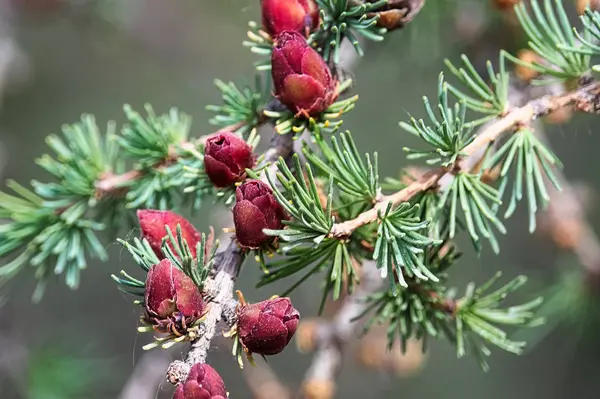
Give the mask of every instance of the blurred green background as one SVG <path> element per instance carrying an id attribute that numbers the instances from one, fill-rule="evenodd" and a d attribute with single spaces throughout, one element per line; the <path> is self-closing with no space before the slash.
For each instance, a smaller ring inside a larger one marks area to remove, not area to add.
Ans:
<path id="1" fill-rule="evenodd" d="M 255 56 L 241 46 L 248 20 L 259 20 L 258 0 L 83 0 L 62 4 L 57 0 L 0 0 L 0 40 L 14 40 L 24 55 L 0 90 L 0 176 L 24 182 L 45 178 L 32 160 L 45 152 L 44 137 L 59 130 L 62 124 L 76 121 L 83 112 L 94 113 L 101 124 L 110 119 L 122 121 L 122 105 L 127 102 L 139 110 L 147 101 L 161 113 L 173 105 L 194 116 L 193 134 L 200 135 L 212 132 L 205 105 L 221 101 L 212 79 L 251 81 Z M 30 300 L 35 281 L 26 271 L 4 288 L 6 303 L 0 310 L 0 324 L 15 341 L 8 347 L 0 340 L 0 399 L 117 398 L 150 336 L 137 334 L 138 310 L 115 287 L 109 274 L 133 265 L 117 244 L 107 242 L 111 260 L 105 264 L 93 263 L 83 275 L 80 289 L 73 293 L 60 281 L 50 287 L 42 303 L 34 306 Z M 423 114 L 421 95 L 433 95 L 444 57 L 456 59 L 461 52 L 476 52 L 476 57 L 492 57 L 511 35 L 489 8 L 486 0 L 430 0 L 414 23 L 405 30 L 389 36 L 385 43 L 368 45 L 367 54 L 353 69 L 360 101 L 344 121 L 363 152 L 379 151 L 381 174 L 397 177 L 405 162 L 401 147 L 415 141 L 398 127 L 398 121 Z M 349 354 L 339 382 L 338 398 L 518 398 L 598 398 L 600 393 L 600 345 L 597 323 L 583 333 L 576 327 L 559 327 L 518 358 L 496 351 L 491 360 L 492 371 L 485 375 L 471 358 L 457 360 L 452 348 L 444 342 L 433 343 L 423 371 L 408 379 L 363 369 Z M 532 295 L 557 278 L 560 268 L 580 269 L 575 259 L 563 258 L 545 238 L 527 234 L 525 213 L 521 212 L 507 222 L 510 235 L 502 239 L 500 257 L 486 249 L 480 258 L 473 257 L 469 243 L 463 246 L 467 254 L 459 267 L 452 271 L 453 281 L 462 291 L 468 281 L 482 282 L 500 268 L 507 278 L 523 273 L 533 278 L 527 289 Z M 598 126 L 597 118 L 579 117 L 561 127 L 548 127 L 552 144 L 565 165 L 567 177 L 600 187 L 596 156 L 600 138 L 592 133 Z M 249 398 L 243 377 L 229 353 L 229 346 L 222 341 L 214 345 L 209 360 L 223 376 L 232 398 Z M 311 359 L 291 346 L 283 354 L 268 360 L 281 378 L 292 387 L 297 387 Z M 257 291 L 253 288 L 259 272 L 250 262 L 244 269 L 238 284 L 249 300 L 259 300 L 279 291 L 288 282 Z M 319 287 L 315 280 L 302 286 L 292 297 L 305 317 L 316 314 Z M 207 207 L 193 218 L 200 230 L 220 222 Z M 170 398 L 171 388 L 165 384 L 156 393 L 158 398 Z M 600 224 L 596 211 L 589 216 L 592 226 Z"/>

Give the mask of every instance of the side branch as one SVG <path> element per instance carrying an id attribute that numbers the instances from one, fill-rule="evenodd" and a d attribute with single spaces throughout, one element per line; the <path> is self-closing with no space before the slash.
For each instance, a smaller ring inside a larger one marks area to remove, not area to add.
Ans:
<path id="1" fill-rule="evenodd" d="M 334 390 L 333 383 L 341 369 L 344 350 L 349 341 L 353 339 L 360 324 L 354 319 L 364 311 L 366 298 L 381 288 L 385 280 L 381 279 L 379 271 L 373 261 L 368 261 L 363 264 L 363 275 L 361 283 L 354 294 L 347 297 L 336 315 L 330 322 L 319 325 L 316 332 L 317 349 L 310 367 L 306 373 L 302 389 L 305 397 L 321 397 L 317 393 L 323 390 Z"/>
<path id="2" fill-rule="evenodd" d="M 361 214 L 357 218 L 340 223 L 334 224 L 329 234 L 330 237 L 342 238 L 351 235 L 353 231 L 362 226 L 376 221 L 380 212 L 383 212 L 390 203 L 395 206 L 407 201 L 417 194 L 434 187 L 445 175 L 449 178 L 460 171 L 469 170 L 465 162 L 468 157 L 501 137 L 506 132 L 527 124 L 541 117 L 568 106 L 574 105 L 583 112 L 594 112 L 598 107 L 600 88 L 600 83 L 595 82 L 586 85 L 574 91 L 555 96 L 546 96 L 532 101 L 521 107 L 510 110 L 502 117 L 481 132 L 462 152 L 463 157 L 451 171 L 446 168 L 439 168 L 430 172 L 400 191 L 384 197 L 371 209 Z"/>
<path id="3" fill-rule="evenodd" d="M 144 177 L 144 172 L 140 170 L 131 170 L 121 174 L 107 173 L 99 178 L 95 185 L 96 191 L 96 197 L 101 197 L 119 192 L 126 189 L 127 184 Z M 215 132 L 201 136 L 191 141 L 185 141 L 169 148 L 169 156 L 153 167 L 157 169 L 167 166 L 177 161 L 179 157 L 177 149 L 183 150 L 195 157 L 200 159 L 202 157 L 197 148 L 198 144 L 205 145 L 208 139 L 220 133 L 237 130 L 244 125 L 243 121 L 238 123 L 221 129 Z M 265 122 L 260 120 L 261 124 Z M 281 149 L 275 149 L 276 152 Z"/>

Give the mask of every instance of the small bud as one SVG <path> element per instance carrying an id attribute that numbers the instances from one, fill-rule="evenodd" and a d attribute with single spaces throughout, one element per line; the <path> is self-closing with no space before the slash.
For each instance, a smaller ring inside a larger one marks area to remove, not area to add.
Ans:
<path id="1" fill-rule="evenodd" d="M 576 8 L 578 15 L 583 15 L 585 11 L 586 8 L 590 8 L 593 11 L 600 11 L 600 0 L 577 0 L 576 4 Z"/>
<path id="2" fill-rule="evenodd" d="M 314 0 L 261 0 L 262 20 L 264 29 L 271 35 L 275 36 L 284 31 L 295 31 L 300 33 L 311 32 L 318 28 L 319 22 L 319 10 L 317 5 Z"/>
<path id="3" fill-rule="evenodd" d="M 207 140 L 204 151 L 204 162 L 206 173 L 213 184 L 217 187 L 227 187 L 232 185 L 237 182 L 242 181 L 245 176 L 245 169 L 253 166 L 254 161 L 251 147 L 243 140 L 233 133 L 228 132 L 215 135 Z"/>
<path id="4" fill-rule="evenodd" d="M 333 77 L 329 68 L 321 56 L 309 45 L 301 34 L 291 31 L 285 31 L 276 37 L 276 44 L 272 53 L 272 75 L 276 97 L 292 111 L 310 116 L 316 115 L 326 110 L 335 100 L 337 96 L 336 91 L 337 82 Z"/>
<path id="5" fill-rule="evenodd" d="M 274 355 L 280 353 L 287 346 L 294 334 L 298 325 L 300 316 L 299 313 L 292 305 L 289 298 L 276 298 L 253 304 L 244 304 L 240 305 L 237 311 L 238 315 L 238 334 L 241 342 L 246 350 L 250 353 L 256 353 L 262 355 Z"/>
<path id="6" fill-rule="evenodd" d="M 184 335 L 189 327 L 203 315 L 204 303 L 201 294 L 191 278 L 167 259 L 163 259 L 161 262 L 151 267 L 146 277 L 145 299 L 146 321 L 154 326 L 156 331 Z"/>
<path id="7" fill-rule="evenodd" d="M 378 16 L 376 26 L 387 29 L 389 31 L 397 29 L 401 29 L 407 24 L 412 21 L 424 5 L 425 1 L 423 0 L 388 0 L 387 3 L 373 10 L 366 15 L 370 18 Z M 379 0 L 367 0 L 371 3 L 378 1 Z"/>
<path id="8" fill-rule="evenodd" d="M 174 394 L 173 399 L 227 399 L 227 392 L 223 380 L 216 370 L 207 364 L 195 364 L 191 369 L 187 380 L 182 384 L 178 386 Z"/>
<path id="9" fill-rule="evenodd" d="M 404 26 L 403 20 L 406 14 L 404 10 L 393 9 L 379 12 L 379 18 L 377 22 L 377 26 L 385 28 L 388 30 L 393 30 Z"/>
<path id="10" fill-rule="evenodd" d="M 176 229 L 178 224 L 180 225 L 183 239 L 187 242 L 192 256 L 196 258 L 196 249 L 197 245 L 201 240 L 201 235 L 189 221 L 182 216 L 171 211 L 165 211 L 145 209 L 136 211 L 142 234 L 142 238 L 146 239 L 155 253 L 161 259 L 165 258 L 161 251 L 162 239 L 167 236 L 165 225 L 169 227 L 174 236 L 176 235 Z M 177 253 L 171 242 L 167 243 L 173 252 Z"/>
<path id="11" fill-rule="evenodd" d="M 263 229 L 280 229 L 283 227 L 282 220 L 288 219 L 282 206 L 278 203 L 273 194 L 271 188 L 260 180 L 249 180 L 236 188 L 236 203 L 233 209 L 233 217 L 237 239 L 242 246 L 250 248 L 256 248 L 260 247 L 264 244 L 269 243 L 273 238 L 263 233 Z"/>

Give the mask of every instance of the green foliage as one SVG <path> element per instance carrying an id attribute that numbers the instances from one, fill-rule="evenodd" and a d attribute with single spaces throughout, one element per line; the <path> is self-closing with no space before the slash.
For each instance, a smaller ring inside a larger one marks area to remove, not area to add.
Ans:
<path id="1" fill-rule="evenodd" d="M 439 246 L 427 251 L 427 256 L 423 252 L 419 255 L 423 263 L 427 263 L 433 272 L 439 277 L 435 280 L 426 280 L 416 281 L 410 278 L 405 288 L 395 293 L 391 289 L 383 290 L 370 296 L 366 300 L 368 305 L 363 314 L 358 317 L 361 318 L 371 314 L 364 327 L 365 333 L 376 324 L 383 324 L 388 326 L 387 333 L 388 347 L 392 348 L 398 339 L 404 352 L 407 341 L 411 338 L 422 339 L 425 344 L 429 337 L 437 337 L 441 332 L 449 335 L 454 305 L 451 301 L 445 299 L 446 295 L 445 286 L 447 278 L 447 269 L 451 267 L 461 255 L 451 246 L 444 252 L 440 251 L 443 246 Z"/>
<path id="2" fill-rule="evenodd" d="M 92 115 L 83 115 L 80 123 L 62 126 L 63 138 L 53 134 L 46 137 L 46 143 L 55 154 L 55 158 L 47 154 L 37 159 L 37 164 L 56 179 L 56 183 L 43 183 L 36 181 L 32 183 L 37 194 L 45 198 L 45 205 L 58 210 L 79 201 L 90 202 L 91 207 L 97 203 L 96 192 L 96 182 L 101 175 L 116 170 L 119 157 L 119 149 L 109 137 L 115 133 L 116 126 L 112 121 L 108 124 L 106 136 L 103 137 Z"/>
<path id="3" fill-rule="evenodd" d="M 125 155 L 135 161 L 134 169 L 150 172 L 160 164 L 171 158 L 176 147 L 187 140 L 191 123 L 191 118 L 184 114 L 180 114 L 178 110 L 174 108 L 168 114 L 157 116 L 150 105 L 146 105 L 147 119 L 143 117 L 128 105 L 123 108 L 129 124 L 123 127 L 120 135 L 113 136 L 122 149 Z"/>
<path id="4" fill-rule="evenodd" d="M 365 154 L 365 162 L 361 157 L 349 131 L 339 134 L 339 141 L 334 135 L 331 139 L 331 145 L 328 144 L 318 130 L 314 130 L 313 135 L 320 151 L 318 153 L 305 144 L 303 152 L 310 164 L 314 166 L 325 176 L 331 176 L 339 189 L 349 196 L 369 204 L 373 204 L 380 194 L 378 170 L 378 158 L 376 152 L 371 156 Z"/>
<path id="5" fill-rule="evenodd" d="M 490 168 L 501 167 L 500 176 L 500 194 L 504 192 L 509 182 L 508 173 L 511 168 L 515 170 L 515 177 L 513 181 L 513 188 L 508 207 L 505 213 L 506 219 L 514 213 L 517 203 L 523 196 L 523 182 L 525 182 L 525 191 L 527 195 L 529 215 L 529 232 L 535 231 L 536 225 L 536 213 L 538 209 L 538 202 L 544 208 L 550 199 L 546 186 L 545 177 L 553 184 L 556 189 L 560 190 L 560 186 L 552 168 L 556 166 L 562 167 L 561 163 L 554 153 L 550 150 L 537 138 L 532 130 L 528 128 L 524 128 L 512 134 L 505 144 L 486 162 Z"/>
<path id="6" fill-rule="evenodd" d="M 519 3 L 515 8 L 516 14 L 529 39 L 529 46 L 545 61 L 541 63 L 527 63 L 505 52 L 503 54 L 517 64 L 523 65 L 543 74 L 552 76 L 558 79 L 577 79 L 590 70 L 590 56 L 583 51 L 572 51 L 581 46 L 576 34 L 571 26 L 568 16 L 564 8 L 562 0 L 543 0 L 543 10 L 539 0 L 531 0 L 530 2 L 534 17 L 531 16 L 524 2 Z M 589 42 L 592 38 L 591 31 L 587 26 L 582 35 L 585 41 Z"/>
<path id="7" fill-rule="evenodd" d="M 223 105 L 210 105 L 205 108 L 216 114 L 208 122 L 214 125 L 224 129 L 233 130 L 245 137 L 255 128 L 262 124 L 265 119 L 263 112 L 271 99 L 270 90 L 270 80 L 265 83 L 261 74 L 255 74 L 255 80 L 253 88 L 247 85 L 240 89 L 233 82 L 225 83 L 220 80 L 215 80 L 215 84 L 221 93 L 223 102 Z"/>
<path id="8" fill-rule="evenodd" d="M 427 115 L 434 127 L 427 126 L 424 121 L 411 118 L 411 125 L 401 121 L 400 126 L 409 132 L 419 137 L 433 148 L 429 150 L 413 150 L 405 147 L 404 151 L 408 153 L 407 158 L 412 159 L 428 158 L 426 163 L 431 164 L 441 163 L 444 167 L 454 164 L 460 155 L 462 150 L 473 140 L 472 129 L 465 122 L 467 103 L 463 100 L 452 107 L 448 104 L 448 86 L 444 81 L 443 74 L 440 73 L 438 87 L 438 102 L 437 110 L 441 118 L 437 117 L 427 97 L 423 98 Z"/>
<path id="9" fill-rule="evenodd" d="M 536 326 L 544 322 L 543 318 L 535 318 L 534 311 L 542 302 L 542 298 L 538 297 L 526 303 L 505 308 L 500 307 L 509 294 L 521 288 L 528 279 L 524 276 L 520 276 L 492 292 L 488 292 L 501 276 L 499 271 L 494 277 L 478 288 L 472 283 L 467 286 L 465 296 L 457 301 L 457 307 L 455 321 L 455 341 L 458 357 L 464 356 L 467 350 L 467 346 L 471 348 L 481 367 L 485 370 L 490 369 L 485 358 L 491 354 L 484 342 L 487 342 L 513 354 L 520 354 L 527 343 L 510 340 L 506 332 L 499 328 L 499 326 Z"/>
<path id="10" fill-rule="evenodd" d="M 463 85 L 467 87 L 472 95 L 467 94 L 450 84 L 447 84 L 448 90 L 460 100 L 464 100 L 467 107 L 472 110 L 479 113 L 488 114 L 486 116 L 474 121 L 468 123 L 467 126 L 474 127 L 487 122 L 503 114 L 507 110 L 508 97 L 509 75 L 505 69 L 504 55 L 500 55 L 499 70 L 497 74 L 489 60 L 486 64 L 489 82 L 486 82 L 479 74 L 466 56 L 462 55 L 461 59 L 465 67 L 456 67 L 448 60 L 445 61 L 447 66 Z"/>
<path id="11" fill-rule="evenodd" d="M 247 47 L 254 53 L 262 56 L 264 58 L 254 63 L 255 68 L 259 71 L 271 71 L 271 64 L 270 60 L 273 47 L 273 40 L 268 33 L 265 32 L 260 25 L 253 21 L 248 22 L 249 29 L 247 35 L 249 40 L 242 41 L 243 46 Z"/>
<path id="12" fill-rule="evenodd" d="M 456 346 L 458 358 L 465 356 L 468 346 L 481 366 L 486 372 L 489 368 L 486 359 L 491 353 L 486 344 L 491 344 L 513 354 L 520 354 L 526 343 L 511 340 L 499 326 L 536 326 L 543 322 L 543 319 L 535 319 L 533 310 L 541 304 L 542 298 L 537 298 L 523 304 L 504 308 L 500 307 L 509 294 L 517 290 L 526 282 L 526 278 L 521 276 L 492 292 L 488 292 L 500 277 L 500 273 L 477 289 L 473 283 L 469 284 L 464 297 L 455 300 L 453 291 L 446 290 L 447 271 L 456 261 L 460 255 L 451 247 L 447 250 L 428 251 L 427 262 L 440 278 L 440 282 L 410 280 L 406 288 L 395 295 L 391 290 L 376 293 L 367 299 L 368 307 L 362 317 L 372 313 L 365 326 L 365 332 L 377 324 L 384 324 L 388 326 L 387 335 L 390 349 L 398 339 L 403 351 L 409 338 L 423 339 L 425 349 L 427 341 L 431 338 L 444 337 Z"/>
<path id="13" fill-rule="evenodd" d="M 379 224 L 373 258 L 377 263 L 377 267 L 382 269 L 381 274 L 382 278 L 389 278 L 392 294 L 398 294 L 396 284 L 398 283 L 406 289 L 408 285 L 404 275 L 421 280 L 427 280 L 438 281 L 438 279 L 427 267 L 422 256 L 428 247 L 440 243 L 421 234 L 430 222 L 419 219 L 418 214 L 419 205 L 402 204 L 392 210 L 391 204 L 387 207 L 385 212 L 379 215 Z"/>
<path id="14" fill-rule="evenodd" d="M 440 194 L 434 191 L 427 191 L 415 196 L 409 203 L 418 205 L 416 216 L 419 220 L 428 221 L 426 235 L 433 240 L 444 240 L 449 237 L 449 209 L 446 207 L 440 206 Z"/>
<path id="15" fill-rule="evenodd" d="M 170 167 L 174 164 L 173 160 L 180 157 L 185 151 L 180 146 L 187 142 L 191 121 L 191 117 L 179 113 L 177 109 L 172 109 L 169 114 L 157 116 L 150 105 L 146 105 L 147 119 L 143 117 L 128 106 L 123 107 L 129 123 L 123 127 L 121 134 L 113 136 L 127 157 L 134 159 L 134 169 L 140 173 L 139 178 L 126 181 L 123 186 L 129 188 L 126 195 L 127 207 L 136 209 L 141 207 L 166 209 L 175 207 L 175 200 L 179 199 L 180 191 L 173 183 L 173 176 L 177 176 Z"/>
<path id="16" fill-rule="evenodd" d="M 203 232 L 201 238 L 196 247 L 196 257 L 194 257 L 187 242 L 182 236 L 181 228 L 178 224 L 175 236 L 168 226 L 165 226 L 165 234 L 161 248 L 164 257 L 190 277 L 201 291 L 209 273 L 214 264 L 214 257 L 218 246 L 218 242 L 213 246 L 207 243 L 207 236 Z M 158 264 L 160 260 L 153 251 L 146 239 L 133 238 L 133 244 L 118 238 L 118 242 L 126 248 L 138 265 L 147 273 L 152 266 Z M 113 274 L 111 276 L 116 283 L 119 290 L 128 294 L 143 298 L 145 290 L 145 276 L 143 281 L 130 276 L 127 272 L 121 270 L 120 277 Z M 142 303 L 140 298 L 137 303 Z"/>
<path id="17" fill-rule="evenodd" d="M 125 111 L 129 121 L 118 135 L 114 122 L 108 123 L 107 133 L 101 133 L 92 115 L 83 115 L 79 123 L 63 126 L 63 136 L 51 135 L 46 140 L 54 154 L 41 156 L 37 163 L 55 179 L 49 182 L 32 181 L 33 191 L 11 181 L 7 185 L 15 194 L 0 192 L 0 219 L 7 219 L 0 226 L 0 257 L 12 258 L 0 267 L 0 277 L 11 277 L 28 265 L 35 267 L 38 284 L 33 300 L 41 300 L 46 282 L 54 275 L 63 275 L 68 286 L 73 289 L 79 287 L 81 270 L 85 269 L 91 257 L 107 260 L 107 255 L 98 233 L 110 227 L 114 230 L 131 220 L 127 209 L 140 207 L 169 209 L 185 198 L 182 194 L 184 188 L 198 183 L 198 177 L 186 175 L 186 167 L 198 163 L 196 144 L 187 143 L 190 119 L 175 110 L 166 115 L 155 115 L 151 107 L 147 106 L 148 116 L 146 120 L 127 106 Z M 119 176 L 123 170 L 123 156 L 134 160 L 134 170 Z M 196 206 L 200 201 L 200 193 L 196 193 Z M 102 184 L 111 181 L 109 186 Z"/>
<path id="18" fill-rule="evenodd" d="M 465 172 L 460 172 L 454 176 L 454 179 L 442 196 L 439 202 L 439 208 L 448 207 L 449 211 L 449 237 L 454 239 L 456 232 L 456 227 L 458 223 L 457 210 L 459 206 L 462 210 L 465 220 L 467 230 L 477 249 L 480 245 L 480 241 L 482 237 L 489 241 L 495 253 L 499 253 L 499 246 L 491 226 L 494 225 L 498 231 L 505 235 L 506 231 L 505 228 L 495 213 L 493 206 L 501 204 L 500 196 L 498 190 L 481 181 L 479 175 Z"/>
<path id="19" fill-rule="evenodd" d="M 506 233 L 497 213 L 509 179 L 508 170 L 514 167 L 516 178 L 506 217 L 511 215 L 522 196 L 524 180 L 530 209 L 530 231 L 535 227 L 535 212 L 549 200 L 543 178 L 557 184 L 551 167 L 561 162 L 526 128 L 512 135 L 495 154 L 487 154 L 486 167 L 501 167 L 499 190 L 481 181 L 481 173 L 461 169 L 474 139 L 473 129 L 510 111 L 508 101 L 509 77 L 505 69 L 505 58 L 524 63 L 502 52 L 497 72 L 488 61 L 484 78 L 464 55 L 459 66 L 445 61 L 462 86 L 447 83 L 440 74 L 436 106 L 423 98 L 428 121 L 414 119 L 400 126 L 426 142 L 426 150 L 405 149 L 409 159 L 425 159 L 428 165 L 438 165 L 444 181 L 398 205 L 379 210 L 382 202 L 377 153 L 362 155 L 348 131 L 327 139 L 323 135 L 336 132 L 342 124 L 341 116 L 354 108 L 358 95 L 339 100 L 320 115 L 312 118 L 283 109 L 257 74 L 254 88 L 216 81 L 223 103 L 206 107 L 215 114 L 209 123 L 241 135 L 254 148 L 257 142 L 256 128 L 269 121 L 279 134 L 297 135 L 307 129 L 316 148 L 303 147 L 307 163 L 302 166 L 298 155 L 277 161 L 275 178 L 270 172 L 271 157 L 259 157 L 257 167 L 246 172 L 256 179 L 264 170 L 276 198 L 291 217 L 283 229 L 264 232 L 277 238 L 271 245 L 256 252 L 261 258 L 275 250 L 279 258 L 268 264 L 258 286 L 300 274 L 286 294 L 317 273 L 324 273 L 320 313 L 329 295 L 338 300 L 344 291 L 351 293 L 359 282 L 358 267 L 371 258 L 390 284 L 368 298 L 369 327 L 376 323 L 388 324 L 388 343 L 390 347 L 398 340 L 404 348 L 408 339 L 444 336 L 456 346 L 459 358 L 470 349 L 487 370 L 488 343 L 512 353 L 521 353 L 524 343 L 510 338 L 500 327 L 536 325 L 532 311 L 541 303 L 539 298 L 519 306 L 501 307 L 506 297 L 525 283 L 523 276 L 490 293 L 499 275 L 477 289 L 470 283 L 463 298 L 457 299 L 447 285 L 447 273 L 460 257 L 451 243 L 459 227 L 466 230 L 478 250 L 484 237 L 497 253 L 499 248 L 494 229 Z M 27 264 L 34 265 L 40 284 L 35 297 L 52 274 L 63 274 L 69 287 L 75 288 L 90 256 L 107 259 L 97 233 L 110 225 L 122 225 L 129 208 L 171 209 L 190 200 L 197 209 L 206 196 L 216 196 L 231 205 L 234 188 L 216 190 L 205 173 L 202 140 L 189 139 L 190 118 L 174 109 L 165 115 L 156 115 L 150 106 L 145 117 L 125 106 L 128 123 L 118 132 L 112 122 L 103 138 L 92 117 L 85 116 L 81 123 L 63 128 L 64 138 L 49 136 L 48 143 L 55 155 L 42 157 L 38 162 L 56 181 L 49 183 L 34 182 L 32 191 L 12 182 L 8 185 L 16 194 L 0 193 L 0 218 L 9 220 L 0 226 L 0 257 L 12 257 L 0 270 L 0 278 L 14 275 Z M 533 65 L 534 70 L 565 80 L 580 77 L 589 70 L 590 59 L 600 48 L 592 41 L 600 38 L 600 14 L 586 12 L 583 33 L 571 32 L 561 1 L 544 0 L 544 8 L 532 0 L 533 18 L 521 4 L 516 12 L 531 41 L 531 47 L 549 63 Z M 336 71 L 341 41 L 348 39 L 362 56 L 357 34 L 379 41 L 387 31 L 377 27 L 377 15 L 371 12 L 387 1 L 316 0 L 321 12 L 321 26 L 308 39 Z M 216 247 L 210 247 L 211 237 L 202 236 L 194 258 L 178 227 L 175 234 L 167 228 L 162 247 L 163 256 L 185 272 L 201 290 L 215 262 Z M 119 241 L 145 273 L 160 260 L 146 241 L 134 238 L 132 242 Z M 111 275 L 120 290 L 137 297 L 136 303 L 142 305 L 146 283 L 121 270 L 120 276 Z M 251 24 L 247 46 L 264 56 L 271 54 L 273 42 L 256 24 Z M 201 319 L 184 328 L 185 335 L 167 334 L 144 348 L 196 339 Z M 354 219 L 374 207 L 379 211 L 370 213 L 360 227 L 342 237 L 332 234 L 334 224 Z M 401 190 L 406 184 L 388 179 L 383 188 Z M 352 80 L 345 80 L 336 88 L 339 97 L 351 87 Z M 133 162 L 133 170 L 123 174 L 122 157 Z M 239 362 L 243 349 L 235 339 L 234 352 Z M 156 326 L 147 322 L 138 331 L 149 331 Z M 270 69 L 263 59 L 257 68 Z M 448 95 L 455 96 L 458 102 L 452 105 Z"/>
<path id="20" fill-rule="evenodd" d="M 367 13 L 386 4 L 387 0 L 376 1 L 371 3 L 365 2 L 354 5 L 348 0 L 316 0 L 320 9 L 321 25 L 317 31 L 310 36 L 309 41 L 315 41 L 318 45 L 323 54 L 324 58 L 329 61 L 332 57 L 335 63 L 339 63 L 340 59 L 340 46 L 344 39 L 348 39 L 360 56 L 364 54 L 356 35 L 359 34 L 368 39 L 376 41 L 382 41 L 387 30 L 376 26 L 378 17 L 375 15 L 371 16 Z"/>
<path id="21" fill-rule="evenodd" d="M 306 178 L 302 174 L 302 169 L 298 156 L 294 155 L 293 159 L 296 172 L 295 176 L 290 170 L 283 159 L 279 160 L 277 177 L 281 189 L 268 173 L 267 176 L 276 198 L 293 219 L 285 222 L 286 228 L 282 230 L 264 230 L 268 234 L 276 236 L 284 243 L 280 251 L 287 257 L 280 261 L 276 261 L 268 266 L 268 273 L 262 277 L 259 286 L 265 285 L 308 269 L 304 276 L 287 291 L 286 295 L 315 273 L 327 270 L 327 276 L 324 282 L 324 291 L 320 309 L 321 313 L 329 292 L 333 292 L 333 298 L 337 299 L 341 294 L 344 284 L 347 283 L 347 290 L 351 293 L 358 279 L 348 241 L 327 237 L 334 222 L 332 211 L 332 195 L 333 179 L 330 179 L 326 209 L 321 206 L 319 192 L 310 165 L 306 165 Z"/>
<path id="22" fill-rule="evenodd" d="M 589 56 L 596 56 L 600 55 L 600 47 L 598 43 L 600 40 L 600 13 L 597 11 L 593 11 L 588 8 L 585 13 L 581 18 L 583 25 L 583 32 L 576 30 L 574 32 L 577 39 L 576 45 L 559 44 L 560 48 L 577 54 L 581 54 Z M 596 63 L 592 68 L 597 72 L 600 68 Z"/>

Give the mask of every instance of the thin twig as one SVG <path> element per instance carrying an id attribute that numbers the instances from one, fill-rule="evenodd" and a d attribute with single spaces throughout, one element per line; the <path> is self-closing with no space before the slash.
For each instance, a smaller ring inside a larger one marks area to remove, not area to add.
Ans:
<path id="1" fill-rule="evenodd" d="M 152 399 L 156 397 L 157 386 L 164 380 L 164 371 L 169 363 L 168 351 L 160 350 L 155 350 L 144 354 L 137 363 L 133 371 L 120 394 L 118 399 Z"/>
<path id="2" fill-rule="evenodd" d="M 501 137 L 503 133 L 511 131 L 520 126 L 526 124 L 550 113 L 568 106 L 576 105 L 578 109 L 587 112 L 593 112 L 597 107 L 597 97 L 600 92 L 600 83 L 594 82 L 571 92 L 555 96 L 548 95 L 531 101 L 525 105 L 508 111 L 504 116 L 496 121 L 479 134 L 462 152 L 464 156 L 452 170 L 445 168 L 440 168 L 425 174 L 422 178 L 400 191 L 384 197 L 374 207 L 360 215 L 355 219 L 336 224 L 332 228 L 329 234 L 332 237 L 347 237 L 356 229 L 377 220 L 379 213 L 384 211 L 389 203 L 396 205 L 409 200 L 418 193 L 434 187 L 445 176 L 450 176 L 464 169 L 465 161 L 468 157 Z"/>

